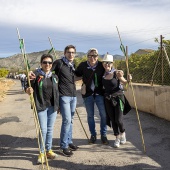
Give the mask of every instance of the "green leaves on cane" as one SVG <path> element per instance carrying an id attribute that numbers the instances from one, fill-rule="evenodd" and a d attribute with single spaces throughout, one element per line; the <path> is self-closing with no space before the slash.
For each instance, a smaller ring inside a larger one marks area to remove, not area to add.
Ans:
<path id="1" fill-rule="evenodd" d="M 98 83 L 97 74 L 95 72 L 95 87 L 98 87 Z"/>
<path id="2" fill-rule="evenodd" d="M 124 46 L 121 42 L 120 48 L 124 55 L 125 57 L 126 55 L 126 51 Z"/>
<path id="3" fill-rule="evenodd" d="M 120 108 L 123 113 L 124 107 L 124 105 L 121 99 L 119 97 Z"/>
<path id="4" fill-rule="evenodd" d="M 23 39 L 19 39 L 20 47 L 20 49 L 23 49 L 24 45 L 24 43 Z"/>
<path id="5" fill-rule="evenodd" d="M 42 77 L 40 76 L 38 80 L 38 88 L 40 97 L 42 98 L 43 93 L 42 89 L 43 81 L 42 82 Z"/>
<path id="6" fill-rule="evenodd" d="M 53 79 L 56 84 L 58 83 L 58 82 L 55 77 Z"/>
<path id="7" fill-rule="evenodd" d="M 49 55 L 53 50 L 56 50 L 52 47 L 48 52 Z"/>

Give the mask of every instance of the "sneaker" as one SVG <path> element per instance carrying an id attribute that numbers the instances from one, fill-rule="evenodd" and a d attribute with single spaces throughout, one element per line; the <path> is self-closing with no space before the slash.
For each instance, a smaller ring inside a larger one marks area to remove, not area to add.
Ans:
<path id="1" fill-rule="evenodd" d="M 101 140 L 102 144 L 108 145 L 109 143 L 109 141 L 108 141 L 106 136 L 101 136 Z"/>
<path id="2" fill-rule="evenodd" d="M 125 144 L 126 142 L 126 136 L 125 132 L 123 132 L 120 137 L 120 144 Z"/>
<path id="3" fill-rule="evenodd" d="M 89 144 L 94 144 L 96 141 L 96 136 L 91 135 L 91 138 L 89 140 Z"/>
<path id="4" fill-rule="evenodd" d="M 70 144 L 69 145 L 69 149 L 72 151 L 76 151 L 79 147 L 75 145 L 72 143 Z"/>
<path id="5" fill-rule="evenodd" d="M 120 146 L 120 139 L 118 138 L 116 138 L 114 143 L 114 147 L 117 148 Z"/>
<path id="6" fill-rule="evenodd" d="M 73 155 L 73 153 L 70 149 L 66 148 L 62 149 L 61 150 L 62 154 L 65 156 L 69 157 Z"/>
<path id="7" fill-rule="evenodd" d="M 44 153 L 40 153 L 38 157 L 37 163 L 40 164 L 44 163 L 45 162 L 45 158 Z"/>
<path id="8" fill-rule="evenodd" d="M 54 159 L 59 156 L 51 150 L 47 151 L 46 154 L 47 158 Z"/>

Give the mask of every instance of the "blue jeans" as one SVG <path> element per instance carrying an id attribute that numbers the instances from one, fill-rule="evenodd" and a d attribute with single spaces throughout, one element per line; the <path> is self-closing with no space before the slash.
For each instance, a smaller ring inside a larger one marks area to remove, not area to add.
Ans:
<path id="1" fill-rule="evenodd" d="M 62 123 L 60 135 L 60 146 L 62 149 L 67 148 L 69 144 L 73 143 L 72 140 L 72 133 L 73 123 L 74 113 L 76 108 L 77 98 L 75 97 L 64 96 L 60 96 L 59 100 L 60 106 L 60 110 L 62 117 Z"/>
<path id="2" fill-rule="evenodd" d="M 21 81 L 21 86 L 23 91 L 24 90 L 25 82 L 23 81 Z"/>
<path id="3" fill-rule="evenodd" d="M 104 102 L 104 97 L 100 95 L 92 96 L 93 95 L 89 96 L 85 98 L 84 97 L 84 101 L 87 113 L 87 117 L 90 133 L 91 131 L 91 135 L 96 136 L 95 122 L 94 117 L 94 105 L 96 102 L 97 107 L 99 111 L 100 119 L 101 119 L 100 122 L 100 133 L 102 136 L 106 136 L 107 129 L 106 120 L 106 114 Z"/>
<path id="4" fill-rule="evenodd" d="M 52 146 L 53 130 L 54 124 L 57 116 L 57 112 L 54 112 L 54 107 L 52 106 L 49 107 L 45 109 L 47 110 L 42 111 L 38 111 L 38 116 L 41 129 L 43 140 L 43 142 L 45 146 L 46 151 L 47 151 L 51 150 Z M 44 148 L 41 140 L 40 139 L 41 143 L 40 141 L 40 147 L 41 153 L 44 153 Z M 41 136 L 38 137 L 41 139 Z"/>

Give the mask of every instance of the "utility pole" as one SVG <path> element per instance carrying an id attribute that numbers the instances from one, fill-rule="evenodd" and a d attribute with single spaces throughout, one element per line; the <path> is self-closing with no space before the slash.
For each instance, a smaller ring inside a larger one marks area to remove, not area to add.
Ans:
<path id="1" fill-rule="evenodd" d="M 161 65 L 162 71 L 162 86 L 164 81 L 164 76 L 163 63 L 163 46 L 162 42 L 163 38 L 161 34 L 160 37 L 160 53 L 162 60 L 162 67 Z"/>
<path id="2" fill-rule="evenodd" d="M 160 48 L 160 53 L 162 60 L 162 86 L 164 83 L 164 57 L 163 52 L 164 48 L 163 47 L 163 43 L 162 42 L 164 41 L 161 41 L 165 38 L 161 35 L 160 36 L 160 46 L 161 50 Z"/>

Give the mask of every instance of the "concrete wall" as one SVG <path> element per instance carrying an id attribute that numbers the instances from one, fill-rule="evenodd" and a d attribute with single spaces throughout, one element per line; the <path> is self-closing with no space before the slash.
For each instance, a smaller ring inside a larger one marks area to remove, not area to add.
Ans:
<path id="1" fill-rule="evenodd" d="M 132 107 L 135 108 L 135 106 L 132 89 L 133 88 L 134 94 L 136 101 L 136 103 L 138 110 L 150 113 L 161 118 L 163 118 L 169 121 L 170 121 L 170 86 L 153 86 L 142 84 L 133 84 L 133 87 L 130 86 L 129 87 L 127 91 L 125 91 L 125 95 L 127 98 Z"/>

